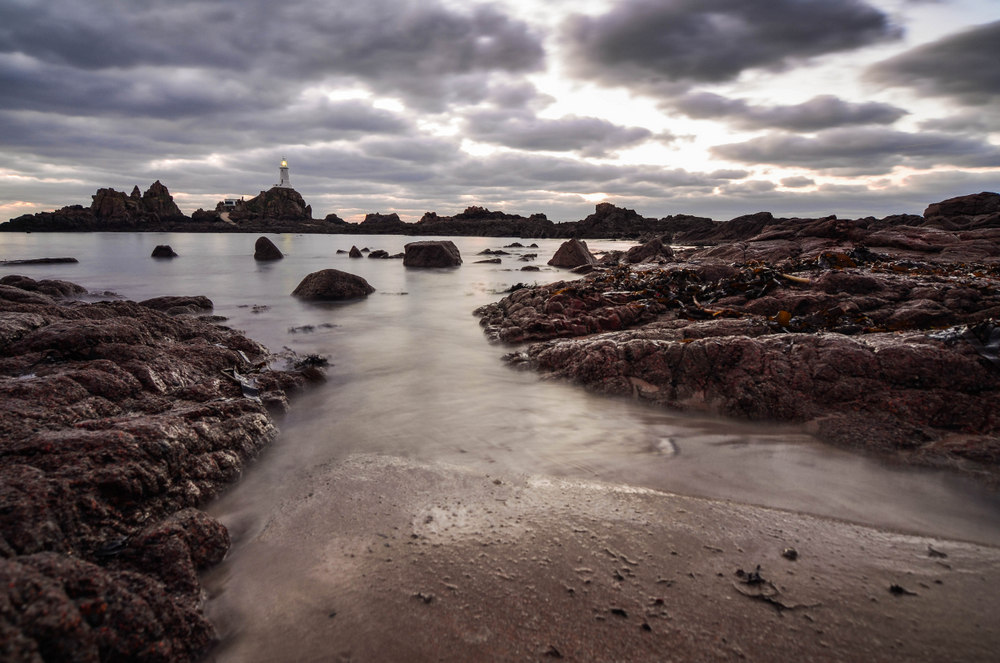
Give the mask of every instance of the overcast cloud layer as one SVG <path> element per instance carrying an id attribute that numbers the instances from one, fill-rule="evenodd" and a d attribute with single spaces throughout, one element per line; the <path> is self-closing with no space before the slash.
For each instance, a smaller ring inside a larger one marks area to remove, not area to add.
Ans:
<path id="1" fill-rule="evenodd" d="M 722 218 L 763 209 L 789 215 L 919 213 L 930 201 L 1000 187 L 1000 9 L 993 0 L 633 0 L 579 2 L 512 0 L 493 2 L 369 0 L 364 3 L 321 3 L 310 0 L 147 0 L 137 4 L 105 0 L 8 0 L 0 5 L 0 219 L 86 202 L 98 187 L 129 191 L 161 179 L 187 213 L 230 196 L 253 195 L 275 183 L 280 158 L 290 161 L 293 184 L 320 217 L 331 212 L 356 221 L 367 212 L 397 212 L 412 221 L 428 210 L 450 215 L 473 204 L 525 215 L 540 211 L 557 221 L 581 219 L 604 199 L 650 216 L 692 212 Z"/>

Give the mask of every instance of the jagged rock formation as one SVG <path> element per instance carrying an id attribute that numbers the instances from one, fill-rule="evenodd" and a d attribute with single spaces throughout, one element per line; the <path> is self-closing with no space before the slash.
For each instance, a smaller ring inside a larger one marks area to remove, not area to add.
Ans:
<path id="1" fill-rule="evenodd" d="M 244 221 L 307 221 L 312 219 L 312 210 L 297 191 L 289 187 L 274 187 L 267 191 L 263 191 L 257 196 L 249 200 L 237 202 L 235 206 L 229 213 L 230 220 L 238 224 Z M 225 210 L 221 202 L 216 210 L 220 212 Z"/>
<path id="2" fill-rule="evenodd" d="M 549 265 L 559 267 L 570 268 L 574 268 L 586 265 L 592 265 L 597 262 L 584 241 L 576 239 L 571 239 L 563 243 L 548 262 Z"/>
<path id="3" fill-rule="evenodd" d="M 124 231 L 159 230 L 165 225 L 183 222 L 187 219 L 174 202 L 167 188 L 157 180 L 141 195 L 137 185 L 129 195 L 111 188 L 100 188 L 92 197 L 92 203 L 88 209 L 78 205 L 68 206 L 56 211 L 18 217 L 0 225 L 0 230 L 15 231 L 105 231 L 109 230 Z"/>

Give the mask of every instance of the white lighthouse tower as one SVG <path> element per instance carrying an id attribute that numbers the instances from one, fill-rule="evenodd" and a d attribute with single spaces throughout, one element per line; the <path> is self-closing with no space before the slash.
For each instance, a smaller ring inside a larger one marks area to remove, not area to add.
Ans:
<path id="1" fill-rule="evenodd" d="M 283 157 L 280 164 L 279 173 L 279 183 L 275 186 L 285 188 L 291 188 L 288 165 L 287 160 Z"/>

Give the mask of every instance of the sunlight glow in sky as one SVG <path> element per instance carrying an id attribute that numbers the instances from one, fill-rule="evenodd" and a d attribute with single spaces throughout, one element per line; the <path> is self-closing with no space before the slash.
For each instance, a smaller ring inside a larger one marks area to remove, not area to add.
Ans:
<path id="1" fill-rule="evenodd" d="M 252 195 L 275 184 L 280 159 L 287 156 L 293 184 L 320 217 L 332 212 L 352 221 L 376 210 L 416 221 L 426 210 L 451 215 L 472 204 L 527 215 L 541 211 L 557 222 L 581 219 L 604 199 L 651 217 L 688 213 L 724 219 L 765 209 L 784 216 L 856 216 L 919 213 L 932 201 L 1000 187 L 1000 3 L 992 0 L 509 0 L 489 3 L 447 0 L 370 0 L 364 3 L 321 3 L 310 0 L 149 0 L 140 4 L 100 0 L 9 0 L 0 6 L 0 219 L 88 202 L 97 188 L 145 189 L 157 178 L 167 186 L 187 214 L 231 196 Z"/>

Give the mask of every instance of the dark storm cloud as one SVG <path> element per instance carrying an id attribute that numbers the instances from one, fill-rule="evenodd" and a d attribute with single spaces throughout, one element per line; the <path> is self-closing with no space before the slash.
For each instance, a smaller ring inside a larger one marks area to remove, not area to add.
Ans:
<path id="1" fill-rule="evenodd" d="M 898 37 L 899 33 L 883 12 L 861 0 L 625 0 L 601 16 L 576 15 L 567 20 L 562 33 L 575 74 L 611 85 L 638 86 L 652 92 L 698 82 L 721 82 L 734 79 L 748 68 L 780 69 L 800 59 L 854 49 Z"/>
<path id="2" fill-rule="evenodd" d="M 872 174 L 886 172 L 894 166 L 929 167 L 937 165 L 949 165 L 971 167 L 1000 167 L 1000 148 L 982 141 L 941 133 L 924 132 L 910 133 L 881 128 L 830 129 L 811 137 L 782 133 L 767 135 L 743 142 L 714 146 L 710 151 L 717 157 L 742 162 L 808 167 L 819 171 L 858 174 Z"/>
<path id="3" fill-rule="evenodd" d="M 908 113 L 905 109 L 881 102 L 851 103 L 832 95 L 820 95 L 800 104 L 769 106 L 755 105 L 741 99 L 733 99 L 710 93 L 702 92 L 687 94 L 669 103 L 671 107 L 693 118 L 726 120 L 735 126 L 748 129 L 775 128 L 807 132 L 836 127 L 869 124 L 891 124 Z"/>
<path id="4" fill-rule="evenodd" d="M 623 127 L 600 118 L 571 116 L 558 119 L 539 118 L 530 113 L 515 113 L 504 111 L 485 110 L 467 114 L 464 133 L 474 140 L 532 151 L 575 151 L 585 156 L 601 156 L 619 149 L 635 145 L 652 138 L 653 134 L 650 130 L 638 127 Z"/>
<path id="5" fill-rule="evenodd" d="M 70 84 L 52 91 L 71 104 L 77 97 L 86 106 L 126 104 L 135 108 L 145 85 L 154 88 L 163 83 L 161 76 L 182 76 L 174 85 L 196 88 L 180 99 L 190 103 L 189 113 L 197 112 L 199 98 L 243 92 L 243 98 L 229 99 L 267 109 L 299 87 L 329 79 L 361 81 L 379 94 L 402 95 L 423 106 L 439 105 L 445 100 L 486 95 L 489 74 L 531 71 L 540 67 L 544 54 L 539 38 L 525 24 L 484 6 L 460 13 L 430 2 L 375 0 L 345 8 L 342 3 L 317 3 L 301 0 L 274 2 L 251 0 L 211 3 L 158 0 L 126 4 L 97 0 L 54 0 L 43 3 L 3 3 L 0 13 L 0 53 L 24 60 L 21 66 L 43 82 Z M 44 95 L 13 75 L 4 84 L 17 84 L 44 104 Z M 66 71 L 73 71 L 81 80 L 73 83 Z M 159 96 L 162 102 L 169 103 L 168 90 Z M 148 68 L 141 77 L 127 73 Z"/>
<path id="6" fill-rule="evenodd" d="M 1000 21 L 981 25 L 915 48 L 872 66 L 866 74 L 870 80 L 891 87 L 911 87 L 920 95 L 950 97 L 963 104 L 972 105 L 983 105 L 995 103 L 1000 99 L 1000 67 L 996 66 L 1000 58 Z"/>

